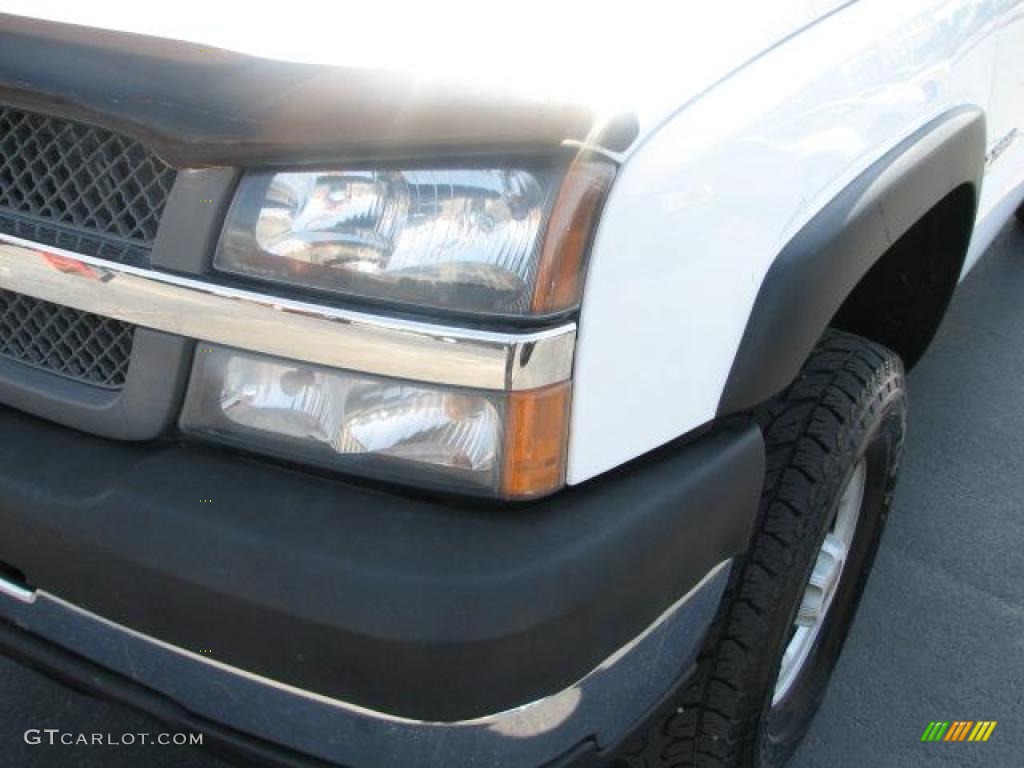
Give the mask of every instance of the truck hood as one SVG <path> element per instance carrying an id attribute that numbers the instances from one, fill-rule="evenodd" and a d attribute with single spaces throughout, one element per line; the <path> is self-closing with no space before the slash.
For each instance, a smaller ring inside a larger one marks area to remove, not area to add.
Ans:
<path id="1" fill-rule="evenodd" d="M 491 10 L 477 3 L 445 1 L 415 4 L 380 0 L 372 4 L 311 3 L 260 7 L 188 0 L 171 5 L 111 4 L 9 0 L 3 10 L 30 17 L 0 16 L 0 97 L 23 107 L 43 101 L 48 107 L 140 135 L 173 164 L 303 161 L 351 156 L 521 150 L 584 142 L 618 154 L 626 153 L 683 105 L 763 52 L 845 4 L 846 0 L 631 3 L 621 15 L 610 15 L 593 4 L 520 2 Z"/>

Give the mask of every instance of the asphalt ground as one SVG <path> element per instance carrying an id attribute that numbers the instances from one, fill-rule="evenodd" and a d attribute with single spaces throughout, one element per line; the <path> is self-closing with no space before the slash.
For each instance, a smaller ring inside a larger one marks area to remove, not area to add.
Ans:
<path id="1" fill-rule="evenodd" d="M 818 718 L 792 764 L 793 768 L 828 766 L 874 767 L 975 766 L 1006 768 L 1024 765 L 1024 348 L 1024 231 L 1009 225 L 960 289 L 932 349 L 910 376 L 910 425 L 903 470 L 893 512 L 862 605 Z M 27 729 L 57 728 L 68 733 L 159 733 L 156 725 L 124 708 L 73 692 L 22 666 L 0 658 L 0 766 L 24 768 L 128 768 L 220 768 L 226 764 L 199 749 L 175 746 L 57 746 L 25 744 L 23 736 Z M 994 720 L 998 723 L 987 743 L 920 743 L 921 734 L 932 720 Z"/>
<path id="2" fill-rule="evenodd" d="M 818 766 L 977 766 L 1008 768 L 1024 765 L 1024 230 L 1010 224 L 960 287 L 932 348 L 909 376 L 910 410 L 906 450 L 894 506 L 864 598 L 819 714 L 792 764 L 794 768 Z M 920 743 L 925 728 L 933 720 L 994 720 L 998 723 L 987 743 Z"/>

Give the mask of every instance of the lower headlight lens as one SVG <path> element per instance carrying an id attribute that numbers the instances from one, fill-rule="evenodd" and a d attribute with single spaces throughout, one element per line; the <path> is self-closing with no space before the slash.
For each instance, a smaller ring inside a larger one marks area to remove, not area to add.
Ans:
<path id="1" fill-rule="evenodd" d="M 439 387 L 284 361 L 216 346 L 200 345 L 181 422 L 186 432 L 304 462 L 427 487 L 516 498 L 542 495 L 560 487 L 564 480 L 565 443 L 568 408 L 568 384 L 530 392 L 500 393 Z"/>

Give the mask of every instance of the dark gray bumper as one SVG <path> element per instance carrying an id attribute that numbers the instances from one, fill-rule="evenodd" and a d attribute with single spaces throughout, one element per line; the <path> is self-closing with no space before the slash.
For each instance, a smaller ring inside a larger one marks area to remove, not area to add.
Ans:
<path id="1" fill-rule="evenodd" d="M 88 437 L 0 409 L 0 531 L 0 561 L 22 572 L 31 590 L 0 593 L 0 618 L 136 682 L 197 716 L 313 756 L 350 765 L 525 765 L 547 762 L 587 741 L 600 749 L 614 744 L 687 672 L 717 604 L 731 557 L 743 550 L 756 510 L 763 472 L 763 443 L 755 426 L 721 430 L 682 448 L 668 449 L 604 478 L 533 504 L 513 507 L 409 497 L 280 468 L 218 451 L 176 446 L 128 446 Z"/>
<path id="2" fill-rule="evenodd" d="M 50 595 L 36 592 L 27 603 L 0 590 L 0 650 L 99 694 L 120 698 L 183 729 L 205 731 L 207 723 L 230 729 L 229 743 L 239 752 L 257 751 L 274 754 L 270 744 L 346 766 L 449 768 L 453 766 L 540 766 L 563 757 L 602 750 L 626 737 L 629 727 L 652 707 L 693 664 L 705 629 L 713 616 L 728 577 L 728 563 L 724 563 L 646 631 L 573 686 L 522 707 L 469 721 L 437 723 L 398 718 L 313 694 L 228 667 L 109 622 Z M 59 666 L 38 650 L 43 646 L 3 633 L 4 619 L 30 635 L 75 652 L 83 664 L 63 659 Z M 101 681 L 89 670 L 88 661 L 125 678 L 120 686 Z M 131 697 L 117 695 L 127 681 L 140 684 L 152 697 L 133 689 Z M 168 710 L 160 699 L 169 699 L 182 709 Z"/>

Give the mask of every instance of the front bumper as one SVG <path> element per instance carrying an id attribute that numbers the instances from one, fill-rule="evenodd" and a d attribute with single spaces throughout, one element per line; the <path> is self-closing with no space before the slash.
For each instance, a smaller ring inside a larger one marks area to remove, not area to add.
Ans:
<path id="1" fill-rule="evenodd" d="M 535 503 L 512 507 L 408 497 L 193 446 L 136 446 L 90 437 L 0 409 L 0 562 L 23 573 L 29 590 L 0 589 L 0 617 L 26 637 L 40 638 L 139 684 L 194 716 L 320 759 L 348 765 L 526 765 L 547 763 L 587 745 L 599 751 L 618 743 L 690 667 L 728 577 L 725 564 L 746 545 L 763 477 L 763 442 L 754 425 L 719 430 L 682 448 L 667 449 L 608 476 Z"/>

